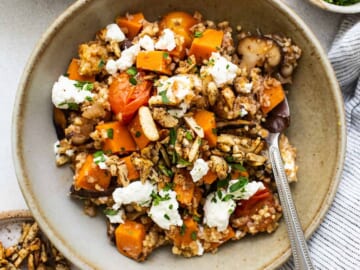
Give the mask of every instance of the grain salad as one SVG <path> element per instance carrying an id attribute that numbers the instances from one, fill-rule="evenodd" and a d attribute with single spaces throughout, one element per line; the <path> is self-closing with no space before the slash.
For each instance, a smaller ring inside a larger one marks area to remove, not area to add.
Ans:
<path id="1" fill-rule="evenodd" d="M 127 14 L 117 17 L 115 21 L 97 32 L 94 40 L 79 45 L 78 55 L 71 60 L 67 72 L 59 77 L 52 87 L 52 100 L 54 107 L 54 121 L 58 138 L 54 146 L 57 166 L 69 164 L 74 172 L 70 193 L 72 198 L 83 200 L 86 215 L 94 216 L 100 211 L 107 221 L 107 235 L 120 253 L 137 261 L 143 261 L 159 246 L 170 245 L 174 254 L 186 257 L 200 256 L 208 252 L 216 252 L 221 245 L 227 242 L 263 232 L 270 233 L 277 229 L 282 213 L 268 156 L 268 146 L 265 140 L 269 132 L 263 125 L 272 110 L 284 101 L 286 85 L 291 84 L 292 76 L 302 52 L 289 38 L 276 34 L 251 33 L 239 26 L 232 27 L 227 20 L 217 23 L 207 19 L 197 12 L 192 15 L 178 10 L 165 14 L 159 21 L 148 21 L 143 13 Z M 289 182 L 297 181 L 296 150 L 283 134 L 279 143 Z"/>

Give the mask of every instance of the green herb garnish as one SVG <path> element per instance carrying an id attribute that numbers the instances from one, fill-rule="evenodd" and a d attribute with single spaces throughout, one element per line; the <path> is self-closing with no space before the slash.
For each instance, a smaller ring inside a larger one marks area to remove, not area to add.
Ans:
<path id="1" fill-rule="evenodd" d="M 166 59 L 169 57 L 169 53 L 168 52 L 164 52 L 163 54 L 163 58 Z"/>
<path id="2" fill-rule="evenodd" d="M 192 135 L 188 130 L 185 135 L 186 139 L 190 141 L 193 140 L 193 136 Z"/>
<path id="3" fill-rule="evenodd" d="M 243 166 L 242 164 L 232 163 L 229 164 L 233 170 L 242 172 L 246 172 L 246 170 Z"/>
<path id="4" fill-rule="evenodd" d="M 230 186 L 229 189 L 231 193 L 235 192 L 240 189 L 244 188 L 248 183 L 248 179 L 245 177 L 240 177 L 238 181 Z"/>
<path id="5" fill-rule="evenodd" d="M 164 104 L 168 104 L 169 102 L 169 100 L 167 96 L 167 90 L 166 90 L 159 92 L 160 97 L 161 95 L 162 101 Z"/>
<path id="6" fill-rule="evenodd" d="M 166 214 L 164 214 L 164 218 L 168 220 L 170 220 L 170 217 Z"/>
<path id="7" fill-rule="evenodd" d="M 78 82 L 74 83 L 74 86 L 82 90 L 90 91 L 94 89 L 94 84 L 90 82 L 84 81 L 76 81 Z"/>
<path id="8" fill-rule="evenodd" d="M 199 38 L 202 37 L 203 33 L 199 31 L 195 31 L 194 36 L 195 38 Z"/>
<path id="9" fill-rule="evenodd" d="M 104 209 L 103 212 L 104 214 L 109 216 L 113 216 L 117 214 L 118 214 L 118 210 L 111 209 L 107 208 L 108 209 Z"/>
<path id="10" fill-rule="evenodd" d="M 107 129 L 107 136 L 109 139 L 113 139 L 113 135 L 114 131 L 112 128 L 108 128 L 110 129 Z"/>
<path id="11" fill-rule="evenodd" d="M 175 145 L 176 139 L 176 130 L 173 128 L 171 128 L 170 131 L 170 145 Z"/>
<path id="12" fill-rule="evenodd" d="M 178 164 L 182 165 L 187 166 L 191 165 L 192 163 L 181 158 L 178 160 Z"/>
<path id="13" fill-rule="evenodd" d="M 160 171 L 165 175 L 169 177 L 172 177 L 173 176 L 173 172 L 164 165 L 162 164 L 160 164 L 159 167 Z"/>
<path id="14" fill-rule="evenodd" d="M 136 67 L 129 67 L 131 68 L 127 69 L 126 73 L 131 76 L 133 76 L 137 75 L 138 72 Z"/>
<path id="15" fill-rule="evenodd" d="M 186 230 L 186 227 L 184 223 L 180 228 L 180 235 L 184 235 Z"/>
<path id="16" fill-rule="evenodd" d="M 87 96 L 84 98 L 88 101 L 93 101 L 93 98 L 91 96 Z"/>
<path id="17" fill-rule="evenodd" d="M 164 197 L 161 197 L 160 195 L 153 191 L 151 195 L 151 196 L 153 200 L 153 205 L 157 206 L 162 201 L 170 200 L 170 196 L 169 193 L 166 193 Z"/>
<path id="18" fill-rule="evenodd" d="M 135 136 L 137 138 L 138 138 L 142 135 L 140 131 L 136 131 Z"/>
<path id="19" fill-rule="evenodd" d="M 130 77 L 129 80 L 130 83 L 135 86 L 136 84 L 137 86 L 137 81 L 135 77 Z"/>
<path id="20" fill-rule="evenodd" d="M 105 61 L 102 59 L 101 59 L 98 64 L 98 68 L 101 69 L 105 66 Z"/>
<path id="21" fill-rule="evenodd" d="M 193 231 L 191 234 L 191 239 L 194 241 L 196 241 L 197 237 L 197 232 Z"/>
<path id="22" fill-rule="evenodd" d="M 194 215 L 193 217 L 192 217 L 195 222 L 199 223 L 201 221 L 199 216 Z"/>

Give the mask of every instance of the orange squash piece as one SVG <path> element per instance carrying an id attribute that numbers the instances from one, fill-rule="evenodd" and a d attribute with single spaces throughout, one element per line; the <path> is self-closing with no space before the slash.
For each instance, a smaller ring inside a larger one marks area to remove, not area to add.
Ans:
<path id="1" fill-rule="evenodd" d="M 120 159 L 123 160 L 127 168 L 128 172 L 127 178 L 131 181 L 131 180 L 135 180 L 139 179 L 140 175 L 138 171 L 136 169 L 131 160 L 131 156 L 127 156 L 127 157 Z"/>
<path id="2" fill-rule="evenodd" d="M 111 173 L 106 170 L 102 170 L 98 165 L 93 162 L 93 157 L 90 153 L 86 158 L 84 163 L 75 176 L 75 181 L 74 185 L 76 189 L 84 189 L 94 191 L 99 190 L 95 188 L 97 186 L 103 189 L 107 189 L 110 183 L 111 177 Z"/>
<path id="3" fill-rule="evenodd" d="M 216 173 L 217 172 L 214 172 L 210 170 L 207 173 L 202 179 L 205 184 L 211 184 L 216 181 L 216 180 L 218 177 Z"/>
<path id="4" fill-rule="evenodd" d="M 205 139 L 208 141 L 210 147 L 212 147 L 216 146 L 217 141 L 216 126 L 216 122 L 214 113 L 204 110 L 200 110 L 195 113 L 193 117 L 198 125 L 203 128 L 204 132 Z"/>
<path id="5" fill-rule="evenodd" d="M 168 75 L 172 75 L 172 71 L 170 70 L 169 65 L 166 58 L 167 58 L 169 53 L 168 52 L 158 51 L 142 51 L 137 55 L 136 62 L 136 66 L 139 70 L 140 69 L 157 72 Z"/>
<path id="6" fill-rule="evenodd" d="M 124 255 L 133 259 L 138 260 L 142 253 L 143 246 L 143 242 L 145 238 L 146 232 L 144 225 L 140 223 L 131 220 L 127 220 L 122 224 L 121 224 L 116 228 L 115 233 L 115 239 L 116 245 L 120 253 Z"/>
<path id="7" fill-rule="evenodd" d="M 226 235 L 219 241 L 221 242 L 212 242 L 211 245 L 211 249 L 214 249 L 218 247 L 229 240 L 235 236 L 235 233 L 231 226 L 228 226 L 228 231 Z"/>
<path id="8" fill-rule="evenodd" d="M 249 177 L 249 173 L 247 171 L 243 171 L 233 170 L 231 172 L 231 179 L 238 179 L 240 177 Z"/>
<path id="9" fill-rule="evenodd" d="M 285 93 L 280 82 L 279 83 L 269 88 L 264 88 L 263 93 L 265 102 L 264 103 L 261 107 L 262 113 L 267 114 L 285 99 Z"/>
<path id="10" fill-rule="evenodd" d="M 81 81 L 94 82 L 95 80 L 95 76 L 88 76 L 80 75 L 79 72 L 79 61 L 81 60 L 73 58 L 71 61 L 70 65 L 68 66 L 67 75 L 68 73 L 68 78 L 72 80 Z"/>
<path id="11" fill-rule="evenodd" d="M 136 145 L 129 132 L 125 126 L 116 121 L 113 122 L 110 122 L 102 124 L 97 125 L 96 130 L 100 132 L 104 130 L 108 133 L 108 138 L 104 140 L 103 151 L 110 151 L 113 153 L 118 153 L 122 154 L 134 151 L 136 150 Z M 109 139 L 110 133 L 111 135 Z"/>
<path id="12" fill-rule="evenodd" d="M 199 229 L 198 223 L 194 221 L 192 217 L 189 216 L 183 219 L 183 226 L 177 231 L 173 237 L 173 241 L 175 246 L 179 246 L 186 245 L 190 244 L 192 241 L 196 240 L 195 237 L 198 233 Z"/>
<path id="13" fill-rule="evenodd" d="M 170 55 L 183 59 L 186 53 L 186 48 L 190 47 L 192 40 L 192 36 L 190 28 L 198 22 L 194 17 L 189 14 L 185 12 L 179 11 L 174 11 L 166 14 L 160 22 L 160 28 L 163 29 L 167 28 L 172 30 L 176 35 L 183 37 L 184 41 L 183 45 L 178 45 L 174 50 L 170 52 Z"/>
<path id="14" fill-rule="evenodd" d="M 189 55 L 195 55 L 195 57 L 198 63 L 202 63 L 203 60 L 208 59 L 211 55 L 212 52 L 214 52 L 218 51 L 221 46 L 224 33 L 222 31 L 211 29 L 207 29 L 202 33 L 200 37 L 196 38 L 194 38 L 189 52 Z"/>
<path id="15" fill-rule="evenodd" d="M 127 30 L 126 36 L 130 39 L 133 39 L 140 31 L 142 27 L 142 22 L 144 21 L 144 17 L 143 13 L 138 13 L 134 14 L 128 15 L 124 17 L 120 17 L 116 19 L 116 23 L 122 28 L 126 28 Z"/>
<path id="16" fill-rule="evenodd" d="M 128 129 L 137 146 L 141 149 L 145 148 L 151 141 L 144 135 L 144 132 L 140 123 L 140 121 L 139 114 L 137 114 L 133 120 L 132 120 L 128 126 Z"/>
<path id="17" fill-rule="evenodd" d="M 177 195 L 177 199 L 181 205 L 190 205 L 192 202 L 194 194 L 195 186 L 195 185 L 191 177 L 191 176 L 187 170 L 180 170 L 175 174 L 174 179 L 174 191 L 175 191 Z"/>

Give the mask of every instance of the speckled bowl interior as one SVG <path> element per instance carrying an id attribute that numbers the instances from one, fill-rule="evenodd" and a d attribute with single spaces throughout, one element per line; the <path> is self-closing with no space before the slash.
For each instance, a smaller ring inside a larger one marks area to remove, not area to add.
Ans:
<path id="1" fill-rule="evenodd" d="M 72 171 L 68 168 L 58 169 L 55 165 L 53 149 L 53 143 L 57 140 L 52 121 L 51 87 L 60 74 L 64 73 L 71 57 L 76 56 L 78 44 L 93 39 L 95 32 L 113 21 L 116 16 L 128 12 L 143 11 L 148 20 L 155 20 L 170 10 L 200 11 L 205 17 L 216 21 L 229 20 L 233 26 L 239 24 L 252 31 L 259 29 L 265 33 L 279 33 L 291 37 L 303 50 L 303 56 L 289 92 L 292 120 L 288 133 L 292 142 L 298 148 L 299 182 L 291 185 L 300 218 L 307 237 L 311 235 L 322 220 L 335 194 L 343 162 L 345 145 L 345 126 L 342 100 L 338 85 L 327 58 L 313 34 L 297 16 L 279 0 L 221 0 L 217 1 L 199 0 L 164 1 L 160 0 L 147 1 L 143 0 L 122 1 L 114 0 L 79 0 L 59 17 L 50 27 L 39 42 L 33 53 L 25 70 L 18 91 L 13 118 L 13 153 L 19 183 L 26 201 L 34 216 L 44 231 L 61 252 L 82 269 L 155 269 L 159 270 L 172 269 L 230 269 L 234 267 L 244 269 L 273 269 L 288 260 L 290 252 L 285 225 L 282 221 L 279 229 L 273 234 L 246 238 L 238 242 L 230 243 L 220 248 L 218 253 L 190 259 L 172 256 L 170 248 L 163 248 L 154 252 L 146 262 L 139 264 L 121 255 L 109 242 L 106 235 L 106 227 L 104 218 L 89 218 L 83 214 L 82 206 L 69 198 L 68 194 L 72 179 Z"/>

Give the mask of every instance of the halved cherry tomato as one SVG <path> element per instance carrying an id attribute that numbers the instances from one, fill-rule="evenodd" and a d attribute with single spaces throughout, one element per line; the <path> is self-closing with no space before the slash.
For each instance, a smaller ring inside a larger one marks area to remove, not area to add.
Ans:
<path id="1" fill-rule="evenodd" d="M 144 74 L 139 71 L 135 77 L 130 76 L 126 73 L 122 73 L 115 77 L 109 88 L 109 100 L 111 108 L 114 114 L 116 114 L 118 120 L 124 124 L 129 123 L 137 111 L 142 105 L 147 104 L 151 93 L 152 87 L 152 82 L 147 80 L 143 80 Z"/>
<path id="2" fill-rule="evenodd" d="M 233 214 L 237 217 L 253 215 L 254 214 L 261 208 L 266 204 L 271 204 L 273 203 L 273 199 L 271 191 L 267 188 L 265 188 L 265 189 L 257 191 L 249 200 L 240 200 Z"/>

